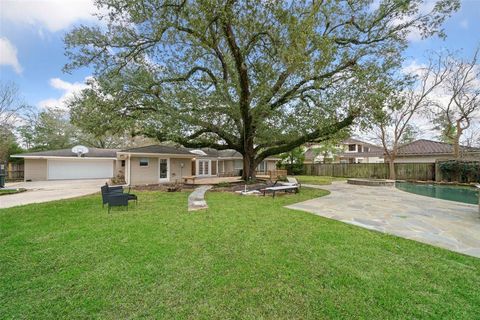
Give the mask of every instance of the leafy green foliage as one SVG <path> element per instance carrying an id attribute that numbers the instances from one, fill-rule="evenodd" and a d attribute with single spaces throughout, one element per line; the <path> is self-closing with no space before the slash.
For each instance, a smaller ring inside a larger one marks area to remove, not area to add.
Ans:
<path id="1" fill-rule="evenodd" d="M 18 130 L 23 140 L 26 145 L 27 149 L 36 151 L 62 149 L 72 147 L 76 142 L 75 138 L 77 129 L 72 125 L 70 123 L 67 112 L 61 109 L 50 108 L 42 111 L 37 114 L 31 114 L 26 124 L 18 128 Z"/>
<path id="2" fill-rule="evenodd" d="M 104 27 L 79 26 L 65 37 L 69 60 L 67 71 L 91 64 L 95 69 L 96 82 L 79 100 L 99 101 L 97 123 L 103 118 L 128 120 L 133 129 L 162 141 L 174 141 L 189 147 L 233 148 L 244 155 L 244 178 L 254 177 L 255 167 L 266 157 L 289 151 L 307 142 L 322 142 L 354 122 L 367 123 L 378 103 L 378 88 L 389 79 L 400 64 L 400 53 L 406 45 L 406 35 L 413 29 L 420 30 L 425 37 L 441 33 L 441 23 L 460 5 L 457 0 L 439 0 L 428 13 L 419 12 L 420 0 L 404 1 L 384 0 L 376 8 L 368 0 L 356 1 L 186 1 L 176 2 L 152 0 L 125 1 L 101 0 L 96 2 L 104 11 Z M 89 106 L 80 101 L 76 104 L 82 109 Z"/>
<path id="3" fill-rule="evenodd" d="M 439 140 L 446 143 L 453 144 L 455 139 L 453 138 L 455 137 L 457 133 L 457 129 L 455 125 L 449 121 L 449 117 L 444 113 L 441 113 L 437 114 L 433 121 L 434 125 L 435 125 L 434 129 L 438 131 L 440 131 L 440 135 L 438 137 Z"/>
<path id="4" fill-rule="evenodd" d="M 13 154 L 21 153 L 23 151 L 21 147 L 17 144 L 16 138 L 13 132 L 7 127 L 0 127 L 0 163 L 13 162 L 17 162 L 21 159 L 13 158 L 8 158 Z"/>
<path id="5" fill-rule="evenodd" d="M 413 124 L 408 123 L 405 127 L 405 128 L 399 142 L 400 144 L 401 145 L 413 142 L 413 141 L 417 140 L 420 133 L 420 129 Z"/>
<path id="6" fill-rule="evenodd" d="M 480 182 L 480 161 L 470 161 L 452 160 L 441 162 L 440 161 L 439 166 L 442 176 L 448 180 L 446 181 L 471 182 Z"/>
<path id="7" fill-rule="evenodd" d="M 295 175 L 304 173 L 304 169 L 303 165 L 305 158 L 303 149 L 300 147 L 294 149 L 289 152 L 284 153 L 280 155 L 281 160 L 279 164 L 281 169 L 286 169 L 289 174 L 293 174 Z"/>

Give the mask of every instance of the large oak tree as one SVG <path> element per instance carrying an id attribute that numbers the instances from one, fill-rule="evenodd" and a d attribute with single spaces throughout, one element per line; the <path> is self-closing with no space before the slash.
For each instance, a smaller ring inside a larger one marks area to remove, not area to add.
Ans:
<path id="1" fill-rule="evenodd" d="M 120 117 L 141 133 L 155 137 L 161 141 L 174 141 L 188 147 L 213 147 L 219 149 L 233 148 L 244 155 L 244 178 L 254 177 L 256 165 L 266 157 L 291 150 L 307 142 L 320 142 L 328 139 L 338 131 L 370 115 L 369 109 L 376 106 L 376 93 L 373 89 L 378 87 L 397 67 L 409 33 L 413 30 L 426 37 L 438 33 L 445 18 L 460 5 L 458 1 L 438 0 L 430 10 L 425 10 L 420 0 L 384 0 L 379 3 L 369 0 L 329 1 L 248 1 L 216 0 L 205 1 L 173 0 L 97 0 L 97 5 L 102 8 L 103 26 L 80 26 L 66 36 L 67 54 L 71 60 L 66 70 L 89 65 L 94 65 L 96 82 L 73 103 L 82 109 L 85 100 L 98 102 L 98 110 L 105 113 L 105 122 Z"/>

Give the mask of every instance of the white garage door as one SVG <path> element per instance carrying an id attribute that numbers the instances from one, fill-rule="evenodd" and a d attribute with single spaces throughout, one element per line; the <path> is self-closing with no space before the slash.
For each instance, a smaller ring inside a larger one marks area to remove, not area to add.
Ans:
<path id="1" fill-rule="evenodd" d="M 113 160 L 82 159 L 68 160 L 56 160 L 48 159 L 48 180 L 75 179 L 85 179 L 108 178 L 113 177 Z"/>

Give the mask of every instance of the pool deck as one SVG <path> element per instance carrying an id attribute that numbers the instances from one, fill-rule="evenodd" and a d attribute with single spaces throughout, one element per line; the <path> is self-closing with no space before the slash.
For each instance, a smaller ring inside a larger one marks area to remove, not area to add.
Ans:
<path id="1" fill-rule="evenodd" d="M 350 185 L 344 182 L 335 182 L 331 185 L 302 185 L 308 187 L 330 190 L 330 195 L 287 206 L 287 208 L 305 211 L 328 218 L 337 220 L 358 226 L 414 240 L 480 258 L 480 216 L 477 205 L 474 205 L 422 196 L 402 191 L 392 187 L 381 187 Z"/>

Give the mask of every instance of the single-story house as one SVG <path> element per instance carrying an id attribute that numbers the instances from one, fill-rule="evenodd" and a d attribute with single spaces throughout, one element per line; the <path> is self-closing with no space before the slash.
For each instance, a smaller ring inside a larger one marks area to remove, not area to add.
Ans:
<path id="1" fill-rule="evenodd" d="M 448 143 L 423 139 L 420 139 L 403 145 L 398 148 L 397 156 L 394 162 L 401 163 L 434 163 L 438 160 L 444 160 L 453 159 L 453 145 Z M 465 146 L 460 146 L 460 152 L 463 160 L 480 160 L 480 148 L 469 147 Z"/>
<path id="2" fill-rule="evenodd" d="M 122 177 L 130 185 L 152 184 L 181 181 L 183 177 L 190 176 L 203 177 L 226 176 L 239 176 L 243 167 L 243 156 L 235 150 L 195 149 L 165 145 L 153 145 L 122 150 L 114 149 L 80 148 L 83 152 L 77 152 L 78 148 L 36 152 L 13 155 L 12 157 L 24 159 L 25 164 L 24 181 L 91 179 Z M 257 166 L 257 171 L 260 175 L 275 170 L 279 158 L 269 157 Z"/>

